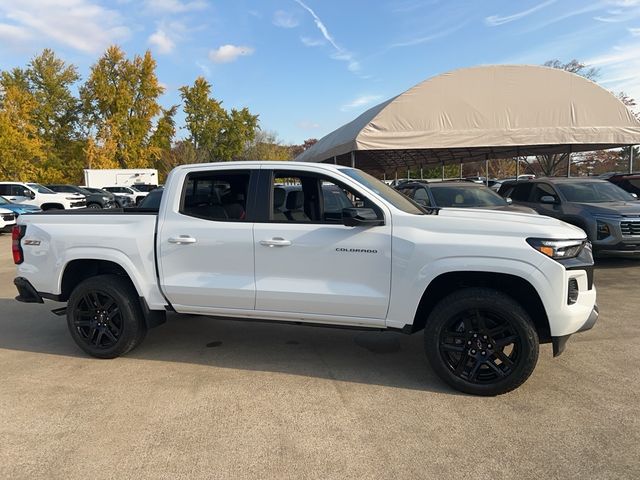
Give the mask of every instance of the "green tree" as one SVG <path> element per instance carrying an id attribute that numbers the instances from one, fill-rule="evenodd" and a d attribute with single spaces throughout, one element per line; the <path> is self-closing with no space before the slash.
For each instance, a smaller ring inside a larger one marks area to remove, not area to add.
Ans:
<path id="1" fill-rule="evenodd" d="M 228 161 L 240 155 L 247 143 L 253 141 L 258 127 L 258 116 L 251 114 L 246 107 L 240 110 L 232 109 L 230 113 L 222 107 L 222 103 L 211 96 L 211 84 L 202 77 L 198 77 L 192 86 L 184 86 L 180 88 L 181 96 L 184 103 L 185 121 L 189 136 L 188 140 L 192 145 L 196 153 L 196 161 Z"/>
<path id="2" fill-rule="evenodd" d="M 171 164 L 171 151 L 173 139 L 176 133 L 175 116 L 178 106 L 176 105 L 166 109 L 162 109 L 162 114 L 157 122 L 156 127 L 150 139 L 150 146 L 154 167 L 158 169 L 160 175 L 164 177 L 169 170 L 175 166 Z"/>
<path id="3" fill-rule="evenodd" d="M 141 56 L 137 55 L 131 60 L 127 59 L 125 54 L 118 46 L 111 46 L 91 69 L 90 76 L 79 92 L 88 129 L 95 135 L 97 148 L 104 148 L 114 146 L 114 160 L 121 168 L 136 168 L 148 166 L 153 162 L 153 149 L 150 143 L 154 118 L 162 112 L 158 99 L 165 89 L 160 85 L 155 72 L 156 63 L 149 51 Z"/>

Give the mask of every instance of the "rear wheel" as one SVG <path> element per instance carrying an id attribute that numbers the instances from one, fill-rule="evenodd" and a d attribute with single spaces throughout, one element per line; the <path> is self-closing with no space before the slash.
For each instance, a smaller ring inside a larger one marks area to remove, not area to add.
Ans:
<path id="1" fill-rule="evenodd" d="M 92 209 L 100 209 L 103 207 L 100 204 L 96 203 L 91 203 L 87 205 L 87 208 Z"/>
<path id="2" fill-rule="evenodd" d="M 115 358 L 128 352 L 141 343 L 146 334 L 146 327 L 139 303 L 136 291 L 128 280 L 118 275 L 100 275 L 84 280 L 73 291 L 70 297 L 67 308 L 67 323 L 72 337 L 78 346 L 89 355 L 100 358 Z"/>
<path id="3" fill-rule="evenodd" d="M 425 348 L 431 366 L 440 377 L 451 386 L 463 392 L 479 395 L 497 395 L 511 391 L 526 381 L 533 371 L 537 362 L 539 347 L 538 335 L 528 315 L 519 304 L 510 297 L 500 292 L 484 288 L 468 288 L 450 294 L 438 303 L 429 317 L 425 329 Z"/>

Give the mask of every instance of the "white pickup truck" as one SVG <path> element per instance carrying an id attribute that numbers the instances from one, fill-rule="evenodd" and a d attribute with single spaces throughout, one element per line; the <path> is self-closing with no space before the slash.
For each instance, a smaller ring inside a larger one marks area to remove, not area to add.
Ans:
<path id="1" fill-rule="evenodd" d="M 88 354 L 102 358 L 118 357 L 140 344 L 149 328 L 164 322 L 166 311 L 228 318 L 251 319 L 413 333 L 423 329 L 427 356 L 436 374 L 455 388 L 472 394 L 495 395 L 515 389 L 527 379 L 536 365 L 540 343 L 552 343 L 554 355 L 561 353 L 570 335 L 591 328 L 598 318 L 591 249 L 582 230 L 552 218 L 530 214 L 462 209 L 425 209 L 361 170 L 334 165 L 285 162 L 234 162 L 179 166 L 170 173 L 158 212 L 139 210 L 56 212 L 20 216 L 13 233 L 13 253 L 17 268 L 18 301 L 42 303 L 44 298 L 66 303 L 67 324 L 74 340 Z M 340 210 L 327 207 L 337 203 L 336 193 L 351 204 Z"/>

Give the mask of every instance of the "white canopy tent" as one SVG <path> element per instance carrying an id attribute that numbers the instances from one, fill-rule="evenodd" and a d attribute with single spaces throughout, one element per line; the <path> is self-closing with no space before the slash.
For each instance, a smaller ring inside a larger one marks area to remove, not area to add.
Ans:
<path id="1" fill-rule="evenodd" d="M 461 69 L 428 79 L 403 93 L 371 108 L 355 119 L 327 135 L 297 157 L 297 161 L 334 163 L 352 165 L 379 174 L 409 167 L 427 166 L 529 155 L 588 151 L 640 144 L 640 123 L 622 102 L 610 92 L 588 79 L 562 70 L 538 66 L 498 65 Z"/>

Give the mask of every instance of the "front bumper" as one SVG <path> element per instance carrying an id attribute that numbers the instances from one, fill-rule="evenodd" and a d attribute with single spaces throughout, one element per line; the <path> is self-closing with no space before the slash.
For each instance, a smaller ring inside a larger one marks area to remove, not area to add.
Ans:
<path id="1" fill-rule="evenodd" d="M 552 337 L 553 355 L 555 357 L 559 356 L 565 350 L 566 344 L 572 334 L 564 335 L 565 336 Z M 589 330 L 594 326 L 597 321 L 599 317 L 599 308 L 596 304 L 587 320 L 585 322 L 575 333 L 583 332 Z"/>

